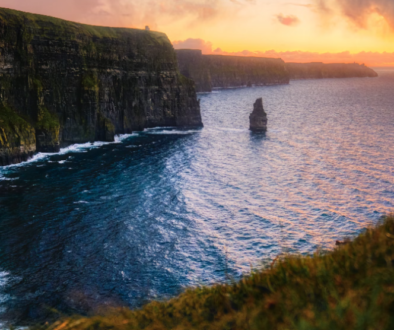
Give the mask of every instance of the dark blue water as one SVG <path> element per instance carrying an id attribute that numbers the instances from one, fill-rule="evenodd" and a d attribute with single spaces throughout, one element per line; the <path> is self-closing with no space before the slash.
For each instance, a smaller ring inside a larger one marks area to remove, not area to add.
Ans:
<path id="1" fill-rule="evenodd" d="M 206 284 L 247 273 L 264 259 L 272 258 L 284 251 L 308 253 L 319 247 L 331 248 L 336 239 L 355 234 L 394 208 L 394 71 L 380 71 L 380 77 L 375 79 L 340 79 L 295 81 L 287 86 L 263 87 L 223 90 L 200 96 L 205 129 L 199 130 L 154 129 L 119 138 L 117 143 L 73 146 L 56 155 L 39 155 L 30 163 L 0 169 L 0 299 L 3 303 L 3 319 L 18 321 L 34 321 L 51 314 L 50 307 L 66 313 L 94 313 L 104 306 L 124 306 L 137 307 L 151 299 L 171 297 L 187 286 Z M 269 120 L 269 129 L 266 135 L 249 133 L 248 118 L 257 97 L 263 97 Z"/>

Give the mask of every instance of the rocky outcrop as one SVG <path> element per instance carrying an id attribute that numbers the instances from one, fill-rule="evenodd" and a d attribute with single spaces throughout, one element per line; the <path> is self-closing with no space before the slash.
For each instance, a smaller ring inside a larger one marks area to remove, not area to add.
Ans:
<path id="1" fill-rule="evenodd" d="M 197 92 L 210 92 L 214 88 L 224 88 L 250 86 L 254 85 L 259 86 L 285 84 L 289 84 L 289 76 L 284 62 L 280 59 L 276 59 L 256 57 L 227 56 L 217 55 L 202 55 L 201 50 L 193 50 L 183 49 L 176 50 L 180 72 L 185 76 L 195 81 Z"/>
<path id="2" fill-rule="evenodd" d="M 267 129 L 267 123 L 268 121 L 266 112 L 264 111 L 262 98 L 258 98 L 254 104 L 254 109 L 250 116 L 250 130 L 254 132 L 265 132 Z"/>
<path id="3" fill-rule="evenodd" d="M 312 79 L 335 78 L 365 77 L 377 77 L 378 75 L 373 69 L 369 68 L 364 65 L 360 65 L 355 63 L 349 64 L 339 64 L 341 63 L 326 64 L 318 62 L 312 63 L 286 63 L 286 66 L 292 80 L 301 79 Z"/>
<path id="4" fill-rule="evenodd" d="M 114 141 L 114 135 L 156 126 L 202 126 L 200 110 L 193 81 L 181 75 L 177 66 L 176 53 L 165 34 L 146 30 L 111 28 L 84 25 L 39 15 L 35 15 L 6 9 L 0 9 L 0 166 L 25 160 L 35 152 L 52 152 L 70 144 L 99 140 Z"/>

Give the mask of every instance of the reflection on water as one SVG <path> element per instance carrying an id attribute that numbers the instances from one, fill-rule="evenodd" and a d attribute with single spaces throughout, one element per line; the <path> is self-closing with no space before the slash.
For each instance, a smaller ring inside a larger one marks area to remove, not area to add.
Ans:
<path id="1" fill-rule="evenodd" d="M 330 248 L 335 240 L 356 233 L 393 207 L 394 134 L 393 107 L 394 71 L 383 71 L 378 79 L 344 79 L 295 81 L 288 86 L 225 90 L 200 96 L 205 129 L 182 131 L 169 128 L 144 131 L 112 144 L 74 146 L 57 155 L 39 155 L 33 162 L 0 170 L 0 285 L 2 289 L 0 300 L 7 309 L 3 317 L 21 321 L 36 320 L 48 315 L 51 307 L 63 312 L 90 313 L 104 306 L 138 306 L 151 299 L 172 296 L 187 286 L 224 280 L 226 272 L 235 277 L 255 266 L 264 258 L 271 258 L 285 249 L 307 253 L 319 246 Z M 249 131 L 249 116 L 256 98 L 263 96 L 269 120 L 267 134 L 254 134 Z"/>

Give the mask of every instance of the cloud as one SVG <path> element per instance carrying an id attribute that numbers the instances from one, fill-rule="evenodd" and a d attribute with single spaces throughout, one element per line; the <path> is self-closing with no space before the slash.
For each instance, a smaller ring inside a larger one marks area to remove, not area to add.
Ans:
<path id="1" fill-rule="evenodd" d="M 319 11 L 329 15 L 333 15 L 335 9 L 343 16 L 347 18 L 356 26 L 360 28 L 368 28 L 368 22 L 372 14 L 376 14 L 382 17 L 386 22 L 393 32 L 394 30 L 394 0 L 314 0 L 316 7 Z"/>
<path id="2" fill-rule="evenodd" d="M 90 24 L 114 26 L 135 27 L 143 27 L 146 23 L 154 27 L 163 22 L 178 20 L 183 20 L 187 23 L 199 22 L 203 22 L 216 19 L 224 16 L 229 7 L 228 4 L 239 9 L 240 5 L 252 4 L 254 0 L 237 0 L 237 5 L 231 0 L 118 0 L 70 0 L 66 1 L 44 0 L 0 0 L 0 7 L 4 7 L 24 11 L 57 17 L 69 20 Z"/>
<path id="3" fill-rule="evenodd" d="M 377 52 L 362 52 L 354 54 L 347 51 L 343 52 L 333 53 L 326 52 L 326 53 L 309 52 L 301 51 L 292 51 L 278 52 L 274 50 L 262 51 L 253 51 L 245 50 L 237 52 L 227 52 L 218 47 L 212 51 L 212 43 L 199 39 L 191 39 L 191 38 L 184 41 L 176 41 L 172 43 L 176 49 L 201 49 L 204 54 L 209 54 L 235 56 L 249 56 L 275 58 L 281 58 L 286 62 L 292 62 L 305 63 L 312 62 L 335 63 L 363 63 L 369 66 L 380 67 L 394 67 L 394 53 L 385 52 L 381 53 Z"/>
<path id="4" fill-rule="evenodd" d="M 332 12 L 332 10 L 328 4 L 328 2 L 331 0 L 314 0 L 315 4 L 315 9 L 324 14 L 331 14 Z M 337 0 L 333 0 L 335 1 Z"/>
<path id="5" fill-rule="evenodd" d="M 211 42 L 207 42 L 201 39 L 196 39 L 190 38 L 183 41 L 175 41 L 172 43 L 175 49 L 197 49 L 202 50 L 203 55 L 204 54 L 211 54 L 212 52 L 212 44 Z"/>
<path id="6" fill-rule="evenodd" d="M 298 25 L 300 21 L 297 17 L 293 15 L 285 16 L 281 14 L 277 14 L 279 15 L 276 15 L 277 20 L 282 24 L 286 26 L 293 26 Z"/>

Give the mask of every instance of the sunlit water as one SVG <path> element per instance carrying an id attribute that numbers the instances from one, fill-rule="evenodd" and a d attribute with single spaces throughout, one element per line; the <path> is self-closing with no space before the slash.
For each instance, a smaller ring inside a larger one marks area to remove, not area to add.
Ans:
<path id="1" fill-rule="evenodd" d="M 154 129 L 118 138 L 117 143 L 73 146 L 56 155 L 38 155 L 29 163 L 0 169 L 0 285 L 2 289 L 0 301 L 7 310 L 3 317 L 19 321 L 36 320 L 47 316 L 52 308 L 69 313 L 90 313 L 105 305 L 136 307 L 154 298 L 161 299 L 175 295 L 185 287 L 222 281 L 229 277 L 235 278 L 284 251 L 310 253 L 318 247 L 331 248 L 336 239 L 355 234 L 394 208 L 394 71 L 380 71 L 380 77 L 375 79 L 340 79 L 295 81 L 283 86 L 223 90 L 200 96 L 205 129 L 199 130 Z M 269 129 L 266 135 L 249 133 L 249 115 L 257 97 L 263 97 L 269 120 Z"/>

